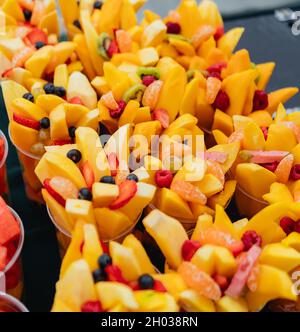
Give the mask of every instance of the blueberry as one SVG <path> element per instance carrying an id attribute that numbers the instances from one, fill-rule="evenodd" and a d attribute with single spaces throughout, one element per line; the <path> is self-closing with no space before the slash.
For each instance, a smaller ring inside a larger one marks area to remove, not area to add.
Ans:
<path id="1" fill-rule="evenodd" d="M 73 25 L 77 27 L 77 28 L 81 30 L 81 24 L 79 20 L 75 20 L 73 23 Z"/>
<path id="2" fill-rule="evenodd" d="M 50 126 L 50 122 L 49 118 L 45 117 L 40 120 L 40 124 L 41 128 L 46 129 L 48 129 Z"/>
<path id="3" fill-rule="evenodd" d="M 70 128 L 69 126 L 69 130 L 68 128 L 70 138 L 75 138 L 75 135 L 76 127 L 72 126 Z"/>
<path id="4" fill-rule="evenodd" d="M 93 6 L 95 10 L 96 9 L 101 9 L 103 4 L 102 1 L 96 1 Z"/>
<path id="5" fill-rule="evenodd" d="M 101 269 L 105 269 L 107 266 L 112 265 L 112 261 L 111 257 L 107 254 L 103 254 L 99 257 L 98 262 L 98 264 Z"/>
<path id="6" fill-rule="evenodd" d="M 30 93 L 25 93 L 23 96 L 23 98 L 31 102 L 34 102 L 34 96 Z"/>
<path id="7" fill-rule="evenodd" d="M 129 174 L 126 179 L 129 180 L 137 182 L 139 182 L 139 179 L 135 174 L 131 173 L 133 174 Z"/>
<path id="8" fill-rule="evenodd" d="M 154 285 L 154 280 L 151 275 L 147 274 L 143 274 L 138 280 L 139 285 L 141 289 L 153 289 Z"/>
<path id="9" fill-rule="evenodd" d="M 66 95 L 66 89 L 64 87 L 58 86 L 56 87 L 55 88 L 55 95 L 59 96 L 60 97 L 65 97 Z"/>
<path id="10" fill-rule="evenodd" d="M 53 83 L 48 83 L 43 86 L 45 87 L 43 87 L 46 94 L 55 94 L 55 87 Z"/>
<path id="11" fill-rule="evenodd" d="M 35 43 L 36 50 L 37 49 L 39 49 L 45 46 L 45 43 L 41 41 L 39 41 Z"/>
<path id="12" fill-rule="evenodd" d="M 76 164 L 79 163 L 82 157 L 82 155 L 80 151 L 76 149 L 74 149 L 70 150 L 67 154 L 67 157 L 71 160 Z"/>
<path id="13" fill-rule="evenodd" d="M 93 272 L 93 278 L 95 283 L 101 282 L 102 281 L 106 281 L 107 276 L 106 274 L 103 270 L 99 269 L 98 269 L 94 271 Z"/>
<path id="14" fill-rule="evenodd" d="M 78 199 L 83 200 L 92 201 L 92 195 L 91 191 L 87 188 L 83 188 L 81 189 L 80 190 L 78 195 Z"/>
<path id="15" fill-rule="evenodd" d="M 23 13 L 26 21 L 30 21 L 31 20 L 32 12 L 30 10 L 26 9 L 24 9 Z"/>
<path id="16" fill-rule="evenodd" d="M 111 184 L 115 184 L 115 179 L 111 176 L 103 176 L 100 180 L 101 183 Z"/>

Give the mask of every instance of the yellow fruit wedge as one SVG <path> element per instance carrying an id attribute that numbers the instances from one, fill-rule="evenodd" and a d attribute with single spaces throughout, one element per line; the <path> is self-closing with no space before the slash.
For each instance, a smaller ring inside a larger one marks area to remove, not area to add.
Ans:
<path id="1" fill-rule="evenodd" d="M 213 301 L 201 295 L 197 292 L 193 290 L 186 290 L 182 292 L 181 292 L 179 296 L 179 303 L 180 305 L 185 311 L 190 312 L 216 312 L 216 309 Z"/>
<path id="2" fill-rule="evenodd" d="M 265 90 L 273 73 L 275 67 L 275 63 L 273 62 L 270 62 L 266 63 L 259 64 L 255 67 L 258 69 L 259 73 L 258 81 L 257 85 L 257 89 L 261 90 Z"/>
<path id="3" fill-rule="evenodd" d="M 74 163 L 70 159 L 63 155 L 52 152 L 47 152 L 43 157 L 37 166 L 35 172 L 41 182 L 43 183 L 45 179 L 54 177 L 55 176 L 60 176 L 69 179 L 76 185 L 78 189 L 85 188 L 86 184 L 84 179 L 81 173 Z"/>
<path id="4" fill-rule="evenodd" d="M 74 312 L 80 312 L 82 305 L 89 301 L 97 301 L 98 299 L 91 272 L 87 263 L 85 260 L 81 259 L 81 260 L 76 261 L 70 265 L 63 277 L 56 285 L 56 297 L 66 304 Z"/>
<path id="5" fill-rule="evenodd" d="M 139 312 L 177 312 L 179 309 L 174 298 L 169 294 L 167 293 L 156 292 L 152 290 L 142 290 L 140 291 L 135 291 L 134 294 L 135 298 L 138 303 L 139 306 L 137 310 Z"/>
<path id="6" fill-rule="evenodd" d="M 60 105 L 66 103 L 65 100 L 59 97 L 54 95 L 42 94 L 43 95 L 39 95 L 36 99 L 36 106 L 40 107 L 47 114 L 49 114 Z"/>
<path id="7" fill-rule="evenodd" d="M 115 282 L 100 282 L 96 284 L 96 288 L 98 295 L 100 301 L 102 305 L 104 310 L 108 310 L 120 304 L 129 310 L 134 310 L 138 309 L 138 304 L 134 296 L 134 292 L 128 286 Z"/>
<path id="8" fill-rule="evenodd" d="M 212 127 L 213 130 L 219 130 L 225 134 L 225 135 L 229 136 L 232 134 L 233 130 L 233 124 L 232 119 L 230 116 L 223 112 L 217 109 L 214 116 L 214 121 Z"/>
<path id="9" fill-rule="evenodd" d="M 199 89 L 200 79 L 196 78 L 195 77 L 192 81 L 187 84 L 185 90 L 182 101 L 181 100 L 180 111 L 180 115 L 182 115 L 188 113 L 193 115 L 196 113 L 197 101 L 197 96 Z"/>
<path id="10" fill-rule="evenodd" d="M 288 128 L 281 124 L 271 124 L 268 131 L 268 137 L 265 145 L 265 149 L 268 151 L 292 151 L 292 150 L 297 144 L 297 142 L 294 134 L 292 130 Z"/>
<path id="11" fill-rule="evenodd" d="M 228 180 L 230 181 L 226 181 L 223 190 L 219 193 L 213 196 L 208 199 L 208 205 L 213 209 L 215 209 L 217 205 L 219 205 L 226 209 L 230 202 L 235 192 L 237 183 L 235 180 Z"/>
<path id="12" fill-rule="evenodd" d="M 272 184 L 270 188 L 270 192 L 264 195 L 263 198 L 265 200 L 270 204 L 272 204 L 285 201 L 288 202 L 293 202 L 294 200 L 292 195 L 290 191 L 287 187 L 286 185 L 279 183 L 276 182 Z"/>
<path id="13" fill-rule="evenodd" d="M 91 202 L 90 201 L 75 199 L 67 199 L 65 209 L 71 220 L 75 223 L 79 220 L 83 220 L 87 223 L 95 224 L 95 219 L 93 207 Z"/>
<path id="14" fill-rule="evenodd" d="M 50 122 L 50 136 L 53 141 L 56 140 L 61 140 L 69 138 L 69 134 L 67 121 L 66 118 L 66 113 L 63 104 L 61 104 L 55 108 L 50 114 L 49 116 Z"/>
<path id="15" fill-rule="evenodd" d="M 31 152 L 31 148 L 38 140 L 38 131 L 35 130 L 21 125 L 13 121 L 9 123 L 9 128 L 11 139 L 14 145 L 18 147 L 18 148 L 27 152 Z M 26 137 L 26 140 L 24 140 L 24 137 Z"/>
<path id="16" fill-rule="evenodd" d="M 41 48 L 34 53 L 26 62 L 25 65 L 25 69 L 26 69 L 32 73 L 33 77 L 37 78 L 41 78 L 46 68 L 50 62 L 54 54 L 53 47 L 54 46 L 46 46 L 42 48 Z"/>
<path id="17" fill-rule="evenodd" d="M 89 266 L 91 271 L 95 271 L 98 267 L 98 261 L 99 257 L 103 254 L 103 252 L 97 230 L 95 226 L 90 224 L 84 224 L 83 227 L 84 240 L 83 251 L 82 253 L 83 257 L 87 262 Z"/>
<path id="18" fill-rule="evenodd" d="M 263 133 L 260 127 L 254 122 L 250 122 L 244 127 L 244 131 L 243 148 L 249 150 L 264 150 L 265 145 L 265 141 Z"/>
<path id="19" fill-rule="evenodd" d="M 234 28 L 230 30 L 223 36 L 219 39 L 218 44 L 218 48 L 224 52 L 230 57 L 237 45 L 244 32 L 245 29 L 240 27 L 241 28 Z"/>
<path id="20" fill-rule="evenodd" d="M 154 274 L 155 270 L 151 262 L 149 257 L 140 241 L 132 234 L 130 234 L 125 238 L 123 242 L 123 246 L 132 250 L 133 251 L 135 256 L 138 261 L 142 274 Z"/>
<path id="21" fill-rule="evenodd" d="M 236 299 L 228 296 L 224 296 L 216 303 L 217 307 L 217 312 L 248 312 L 248 306 L 246 301 L 242 298 Z"/>
<path id="22" fill-rule="evenodd" d="M 177 300 L 178 300 L 179 296 L 183 291 L 187 290 L 187 286 L 181 276 L 177 273 L 165 273 L 163 274 L 156 274 L 152 277 L 156 280 L 159 280 L 164 286 L 171 295 Z"/>
<path id="23" fill-rule="evenodd" d="M 78 221 L 75 225 L 72 234 L 72 238 L 69 246 L 63 259 L 60 271 L 60 279 L 62 278 L 69 267 L 72 263 L 82 258 L 81 246 L 84 240 L 84 236 L 83 229 L 84 222 L 82 221 Z"/>
<path id="24" fill-rule="evenodd" d="M 271 114 L 273 114 L 277 109 L 280 103 L 284 104 L 285 103 L 295 95 L 298 93 L 299 89 L 295 87 L 291 87 L 289 88 L 285 88 L 271 92 L 268 96 L 269 96 L 269 105 L 267 109 L 266 110 Z"/>
<path id="25" fill-rule="evenodd" d="M 181 250 L 183 244 L 188 238 L 186 233 L 183 227 L 177 220 L 170 217 L 158 210 L 154 210 L 142 221 L 147 231 L 155 240 L 166 258 L 169 265 L 173 268 L 178 268 L 182 261 Z"/>
<path id="26" fill-rule="evenodd" d="M 300 252 L 300 233 L 293 232 L 286 237 L 286 238 L 281 241 L 282 244 L 288 247 L 289 247 L 293 248 L 299 252 Z"/>
<path id="27" fill-rule="evenodd" d="M 181 30 L 182 35 L 188 38 L 192 38 L 201 24 L 201 13 L 199 9 L 198 10 L 197 2 L 193 0 L 191 1 L 182 1 L 179 6 L 177 10 L 179 15 L 180 15 Z"/>
<path id="28" fill-rule="evenodd" d="M 102 207 L 106 207 L 108 206 L 118 197 L 119 193 L 119 188 L 117 185 L 102 183 L 94 183 L 92 189 L 93 201 L 93 205 L 95 208 Z"/>

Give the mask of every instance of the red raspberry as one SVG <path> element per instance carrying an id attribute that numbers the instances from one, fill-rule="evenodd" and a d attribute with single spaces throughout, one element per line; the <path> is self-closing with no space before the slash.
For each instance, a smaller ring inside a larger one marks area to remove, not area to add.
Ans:
<path id="1" fill-rule="evenodd" d="M 280 221 L 280 225 L 284 232 L 288 235 L 294 231 L 295 229 L 295 223 L 291 218 L 287 217 L 283 217 Z"/>
<path id="2" fill-rule="evenodd" d="M 171 184 L 173 179 L 173 175 L 171 171 L 167 170 L 159 170 L 161 171 L 157 171 L 155 175 L 155 181 L 158 187 L 161 188 L 169 188 Z"/>
<path id="3" fill-rule="evenodd" d="M 110 115 L 113 119 L 117 119 L 120 118 L 120 117 L 124 111 L 126 107 L 126 105 L 125 101 L 121 100 L 118 102 L 119 108 L 115 110 L 109 110 Z"/>
<path id="4" fill-rule="evenodd" d="M 114 40 L 112 40 L 108 48 L 107 53 L 110 58 L 112 58 L 114 54 L 120 53 L 119 52 L 118 45 L 116 41 Z"/>
<path id="5" fill-rule="evenodd" d="M 80 252 L 83 253 L 83 250 L 85 242 L 83 241 L 80 246 Z"/>
<path id="6" fill-rule="evenodd" d="M 214 72 L 217 72 L 221 74 L 222 69 L 226 68 L 227 67 L 227 63 L 225 62 L 221 62 L 216 64 L 215 64 L 211 66 L 206 69 L 210 74 Z"/>
<path id="7" fill-rule="evenodd" d="M 261 247 L 262 243 L 262 239 L 260 235 L 255 231 L 251 231 L 251 230 L 245 232 L 242 237 L 242 241 L 244 245 L 244 251 L 248 251 L 253 245 L 257 245 Z"/>
<path id="8" fill-rule="evenodd" d="M 154 290 L 158 292 L 163 292 L 163 293 L 167 292 L 167 290 L 164 286 L 161 281 L 157 280 L 154 280 L 154 284 L 153 289 Z"/>
<path id="9" fill-rule="evenodd" d="M 147 86 L 147 87 L 153 83 L 155 80 L 156 82 L 156 77 L 151 75 L 147 75 L 143 77 L 142 81 L 143 85 Z"/>
<path id="10" fill-rule="evenodd" d="M 118 266 L 114 265 L 110 265 L 106 267 L 105 270 L 106 273 L 108 278 L 108 281 L 115 282 L 119 282 L 127 285 L 128 283 L 125 279 L 122 274 L 122 272 Z"/>
<path id="11" fill-rule="evenodd" d="M 253 111 L 264 110 L 268 107 L 269 103 L 268 98 L 268 94 L 264 91 L 260 90 L 256 90 L 254 95 L 253 104 Z"/>
<path id="12" fill-rule="evenodd" d="M 279 163 L 275 161 L 276 162 L 261 164 L 259 165 L 265 168 L 274 173 L 275 172 L 277 168 Z"/>
<path id="13" fill-rule="evenodd" d="M 167 29 L 167 33 L 172 34 L 180 34 L 181 32 L 181 27 L 179 23 L 173 22 L 168 22 L 166 23 Z"/>
<path id="14" fill-rule="evenodd" d="M 214 39 L 217 41 L 223 36 L 225 32 L 224 30 L 224 26 L 219 26 L 221 27 L 218 27 L 214 36 Z"/>
<path id="15" fill-rule="evenodd" d="M 268 127 L 261 127 L 261 129 L 263 133 L 265 140 L 267 140 L 268 136 Z"/>
<path id="16" fill-rule="evenodd" d="M 216 109 L 218 109 L 224 112 L 228 109 L 230 105 L 230 101 L 229 97 L 225 91 L 220 90 L 213 104 L 213 107 Z"/>
<path id="17" fill-rule="evenodd" d="M 190 261 L 196 252 L 201 246 L 201 245 L 198 241 L 186 240 L 183 245 L 181 250 L 182 256 L 182 258 L 186 261 Z"/>
<path id="18" fill-rule="evenodd" d="M 291 179 L 295 181 L 300 179 L 300 164 L 297 164 L 293 166 L 290 174 Z"/>
<path id="19" fill-rule="evenodd" d="M 213 77 L 219 79 L 221 82 L 222 80 L 222 78 L 220 73 L 218 72 L 211 72 L 213 73 L 209 73 L 207 76 L 207 79 L 209 77 Z"/>
<path id="20" fill-rule="evenodd" d="M 229 284 L 229 283 L 228 279 L 224 276 L 220 275 L 216 275 L 214 276 L 213 277 L 213 278 L 215 281 L 219 286 L 222 291 L 224 291 L 228 288 Z"/>
<path id="21" fill-rule="evenodd" d="M 104 312 L 103 308 L 102 307 L 100 302 L 98 301 L 89 301 L 85 303 L 84 303 L 81 308 L 81 312 Z"/>
<path id="22" fill-rule="evenodd" d="M 300 233 L 300 221 L 297 221 L 295 225 L 294 230 L 295 232 Z"/>

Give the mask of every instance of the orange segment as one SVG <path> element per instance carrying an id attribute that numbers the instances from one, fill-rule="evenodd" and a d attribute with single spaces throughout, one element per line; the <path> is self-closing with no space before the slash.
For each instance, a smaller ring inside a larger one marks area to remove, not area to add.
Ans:
<path id="1" fill-rule="evenodd" d="M 155 81 L 147 87 L 144 93 L 143 100 L 142 99 L 143 106 L 146 106 L 150 107 L 151 110 L 154 110 L 158 102 L 163 86 L 163 82 L 159 80 L 157 80 Z"/>
<path id="2" fill-rule="evenodd" d="M 239 129 L 237 130 L 230 135 L 228 139 L 228 144 L 236 142 L 242 142 L 244 138 L 244 134 L 243 129 Z"/>
<path id="3" fill-rule="evenodd" d="M 219 179 L 223 186 L 224 186 L 225 182 L 225 175 L 222 168 L 220 164 L 211 160 L 207 160 L 206 162 L 207 164 L 207 168 L 206 173 L 209 174 L 213 175 L 218 179 Z"/>
<path id="4" fill-rule="evenodd" d="M 208 77 L 207 80 L 206 99 L 207 103 L 209 104 L 213 104 L 221 88 L 222 83 L 221 82 L 220 80 L 214 77 Z"/>
<path id="5" fill-rule="evenodd" d="M 190 183 L 183 180 L 172 181 L 171 189 L 172 190 L 176 193 L 183 199 L 188 202 L 204 205 L 207 203 L 207 199 L 205 195 L 201 192 L 199 188 L 195 186 Z"/>
<path id="6" fill-rule="evenodd" d="M 68 179 L 61 177 L 56 176 L 58 177 L 53 177 L 50 181 L 49 185 L 50 183 L 51 188 L 61 195 L 65 200 L 70 199 L 77 199 L 78 197 L 78 190 L 74 183 Z"/>
<path id="7" fill-rule="evenodd" d="M 101 97 L 101 101 L 104 105 L 106 107 L 111 110 L 115 110 L 118 109 L 119 106 L 114 97 L 112 91 L 109 91 L 109 92 L 105 94 Z"/>
<path id="8" fill-rule="evenodd" d="M 281 160 L 277 167 L 275 171 L 275 175 L 277 176 L 277 181 L 284 184 L 288 182 L 291 170 L 293 166 L 294 161 L 294 157 L 291 153 Z"/>
<path id="9" fill-rule="evenodd" d="M 197 268 L 198 267 L 189 262 L 184 262 L 179 266 L 178 273 L 180 274 L 187 286 L 197 291 L 201 295 L 206 297 L 212 300 L 217 301 L 221 298 L 221 291 L 217 283 L 206 273 Z"/>

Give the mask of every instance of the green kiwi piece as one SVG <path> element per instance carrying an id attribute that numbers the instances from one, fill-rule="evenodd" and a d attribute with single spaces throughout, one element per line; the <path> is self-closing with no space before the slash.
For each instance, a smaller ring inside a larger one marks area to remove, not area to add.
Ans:
<path id="1" fill-rule="evenodd" d="M 124 94 L 122 99 L 126 102 L 126 105 L 130 100 L 135 99 L 141 99 L 144 92 L 146 88 L 146 86 L 142 84 L 136 84 L 127 90 Z"/>
<path id="2" fill-rule="evenodd" d="M 167 34 L 167 40 L 174 39 L 180 40 L 191 44 L 192 42 L 191 40 L 181 35 L 173 34 Z"/>
<path id="3" fill-rule="evenodd" d="M 110 59 L 107 53 L 107 50 L 111 41 L 111 40 L 110 36 L 106 33 L 101 33 L 99 37 L 98 36 L 97 45 L 97 49 L 98 53 L 104 60 L 109 61 Z"/>
<path id="4" fill-rule="evenodd" d="M 159 69 L 158 69 L 154 67 L 138 67 L 137 71 L 137 75 L 141 78 L 143 78 L 145 76 L 154 76 L 156 79 L 160 79 L 160 73 Z"/>

